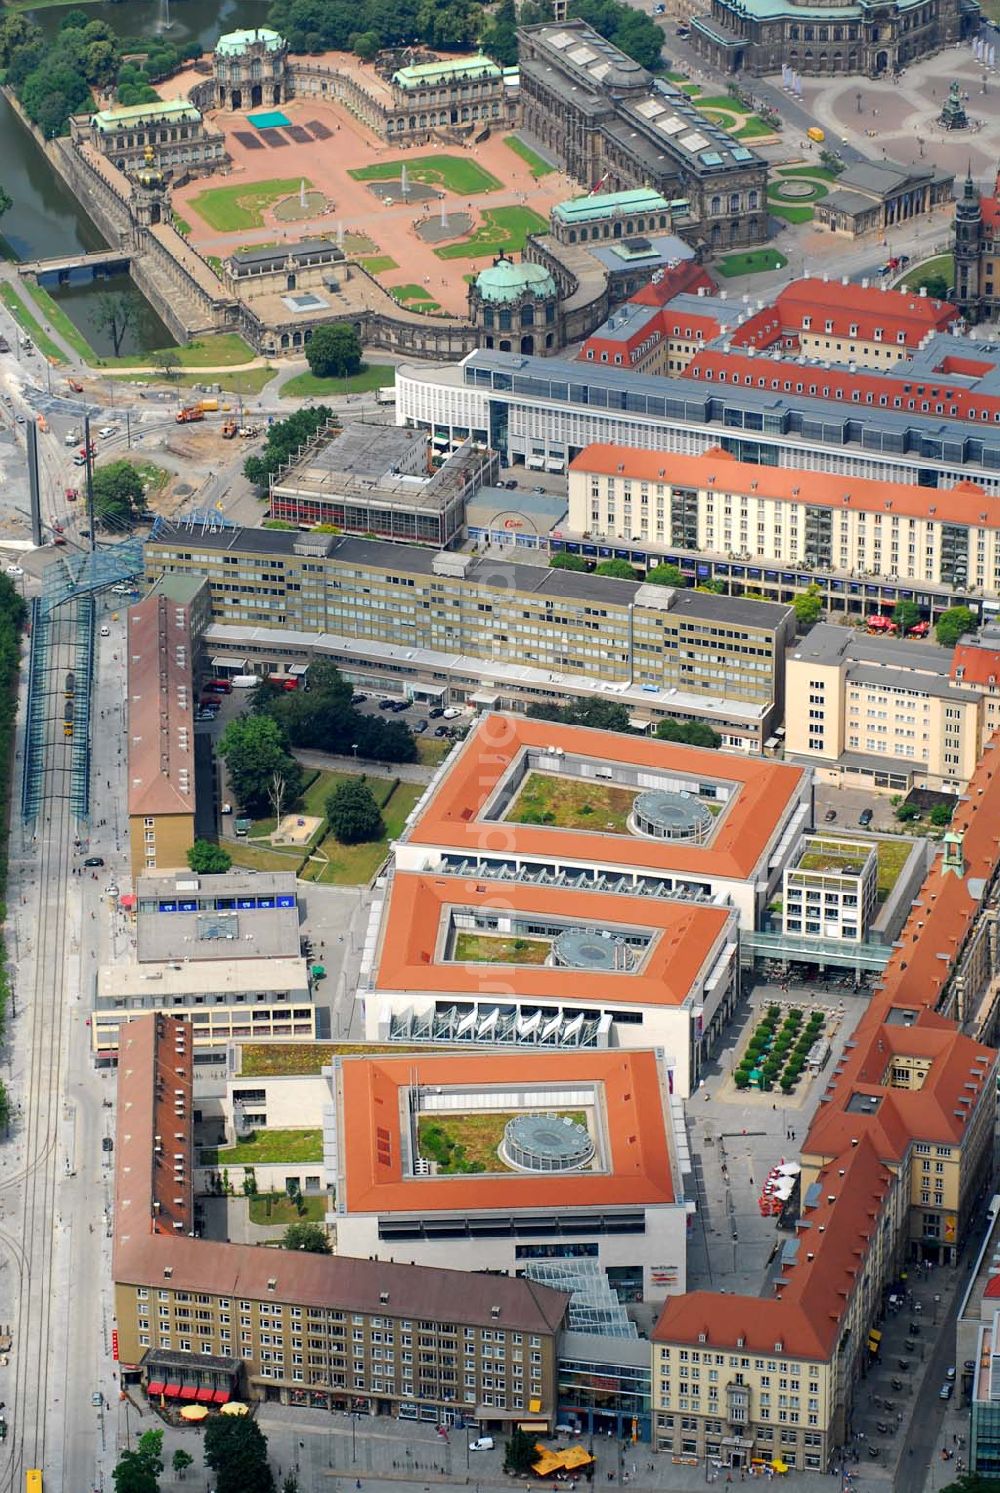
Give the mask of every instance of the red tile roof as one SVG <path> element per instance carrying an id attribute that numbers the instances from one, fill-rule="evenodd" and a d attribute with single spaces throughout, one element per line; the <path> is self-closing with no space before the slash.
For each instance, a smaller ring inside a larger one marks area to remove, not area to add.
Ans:
<path id="1" fill-rule="evenodd" d="M 115 1252 L 130 1240 L 160 1233 L 176 1237 L 194 1229 L 191 1129 L 193 1122 L 191 1029 L 188 1022 L 160 1014 L 140 1017 L 122 1027 L 118 1057 L 118 1106 L 116 1147 Z"/>
<path id="2" fill-rule="evenodd" d="M 726 908 L 646 898 L 624 897 L 524 884 L 486 882 L 397 872 L 391 888 L 375 982 L 376 990 L 465 994 L 483 990 L 484 980 L 495 990 L 500 979 L 511 998 L 675 1007 L 685 1002 L 731 920 Z M 603 928 L 625 926 L 650 932 L 655 939 L 636 970 L 613 974 L 548 965 L 506 964 L 492 959 L 488 965 L 439 960 L 436 951 L 443 917 L 450 907 L 520 912 Z"/>
<path id="3" fill-rule="evenodd" d="M 1000 414 L 1000 397 L 952 383 L 948 374 L 940 371 L 913 373 L 895 370 L 885 373 L 854 371 L 842 366 L 823 367 L 814 362 L 802 363 L 779 358 L 755 356 L 751 349 L 731 351 L 713 347 L 697 352 L 680 376 L 706 383 L 732 384 L 777 392 L 789 392 L 843 403 L 845 407 L 871 407 L 989 423 Z"/>
<path id="4" fill-rule="evenodd" d="M 873 341 L 876 329 L 881 329 L 881 340 L 887 344 L 915 349 L 929 332 L 947 330 L 960 316 L 952 304 L 920 295 L 910 290 L 892 290 L 806 277 L 793 282 L 778 294 L 773 305 L 731 332 L 733 346 L 749 345 L 766 346 L 778 336 L 807 331 L 810 336 L 827 336 L 856 341 Z"/>
<path id="5" fill-rule="evenodd" d="M 703 287 L 708 294 L 713 294 L 717 287 L 708 272 L 694 260 L 686 260 L 665 270 L 661 279 L 656 282 L 649 282 L 630 298 L 631 302 L 646 305 L 665 306 L 678 295 L 682 293 L 696 294 Z"/>
<path id="6" fill-rule="evenodd" d="M 748 1323 L 760 1351 L 780 1340 L 795 1357 L 829 1356 L 862 1251 L 873 1234 L 891 1183 L 886 1163 L 899 1163 L 914 1140 L 960 1145 L 979 1104 L 995 1102 L 998 1052 L 967 1037 L 935 1009 L 1000 861 L 1000 738 L 991 741 L 955 814 L 952 829 L 959 838 L 961 865 L 953 870 L 939 854 L 920 889 L 878 989 L 838 1063 L 802 1150 L 823 1163 L 819 1175 L 823 1202 L 816 1213 L 810 1212 L 797 1263 L 786 1273 L 780 1304 L 707 1293 L 669 1301 L 653 1336 L 660 1341 L 698 1342 L 698 1333 L 708 1331 L 712 1342 L 732 1343 L 737 1323 Z M 882 1078 L 894 1054 L 926 1058 L 930 1064 L 921 1090 L 883 1088 Z M 848 1107 L 854 1095 L 879 1099 L 869 1113 Z M 828 1210 L 822 1245 L 815 1248 L 824 1209 Z M 802 1264 L 806 1236 L 815 1258 Z"/>
<path id="7" fill-rule="evenodd" d="M 955 646 L 951 664 L 950 677 L 965 686 L 972 685 L 987 686 L 1000 683 L 1000 650 L 960 642 Z"/>
<path id="8" fill-rule="evenodd" d="M 195 802 L 191 635 L 186 608 L 155 592 L 127 612 L 127 709 L 128 809 L 129 815 L 194 814 Z M 184 620 L 178 627 L 178 613 Z"/>
<path id="9" fill-rule="evenodd" d="M 583 1049 L 571 1052 L 537 1051 L 359 1056 L 339 1059 L 341 1112 L 352 1120 L 342 1128 L 344 1188 L 339 1200 L 350 1214 L 453 1211 L 674 1204 L 675 1200 L 669 1117 L 663 1079 L 656 1054 L 652 1051 Z M 425 1177 L 405 1173 L 400 1138 L 405 1092 L 415 1084 L 434 1091 L 471 1087 L 506 1091 L 595 1085 L 603 1097 L 604 1142 L 607 1149 L 607 1170 L 564 1174 L 498 1173 Z"/>
<path id="10" fill-rule="evenodd" d="M 191 1144 L 193 1117 L 191 1098 L 192 1054 L 189 1023 L 167 1016 L 141 1013 L 123 1029 L 119 1054 L 113 1271 L 115 1283 L 204 1292 L 214 1295 L 344 1308 L 387 1315 L 489 1325 L 498 1306 L 504 1327 L 533 1332 L 555 1332 L 562 1322 L 569 1296 L 522 1278 L 491 1277 L 488 1292 L 476 1273 L 367 1259 L 266 1250 L 253 1245 L 193 1239 Z M 612 1081 L 623 1126 L 629 1101 L 638 1108 L 645 1074 L 637 1070 L 638 1084 Z M 664 1149 L 644 1136 L 636 1148 L 654 1169 L 664 1164 Z M 624 1138 L 623 1172 L 632 1149 Z M 183 1179 L 177 1181 L 177 1167 L 183 1159 Z"/>
<path id="11" fill-rule="evenodd" d="M 430 845 L 469 854 L 497 847 L 511 854 L 562 857 L 587 864 L 618 865 L 658 872 L 673 870 L 739 880 L 749 879 L 783 824 L 805 780 L 801 769 L 771 760 L 747 759 L 682 745 L 494 712 L 479 721 L 450 763 L 443 778 L 404 837 L 409 843 Z M 484 820 L 480 814 L 507 771 L 525 749 L 553 746 L 570 755 L 579 755 L 706 780 L 724 780 L 738 787 L 731 802 L 717 820 L 711 841 L 703 846 L 514 822 Z"/>
<path id="12" fill-rule="evenodd" d="M 950 489 L 933 489 L 907 484 L 789 468 L 766 467 L 740 462 L 718 447 L 695 457 L 639 450 L 626 447 L 599 444 L 586 447 L 571 463 L 570 471 L 673 484 L 757 498 L 873 513 L 889 511 L 896 515 L 1000 529 L 1000 500 L 972 481 L 963 480 Z"/>
<path id="13" fill-rule="evenodd" d="M 891 1171 L 882 1164 L 871 1142 L 864 1138 L 818 1172 L 816 1205 L 803 1211 L 794 1263 L 786 1266 L 776 1283 L 774 1299 L 701 1292 L 668 1298 L 652 1334 L 653 1341 L 695 1343 L 705 1341 L 708 1346 L 734 1348 L 741 1346 L 751 1352 L 821 1361 L 828 1359 L 839 1335 L 841 1319 L 869 1248 L 878 1231 L 881 1212 L 896 1182 Z"/>

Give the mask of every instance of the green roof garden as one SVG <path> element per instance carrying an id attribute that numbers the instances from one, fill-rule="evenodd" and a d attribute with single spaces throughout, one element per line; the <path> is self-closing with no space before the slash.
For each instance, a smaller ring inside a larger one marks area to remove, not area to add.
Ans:
<path id="1" fill-rule="evenodd" d="M 874 847 L 861 842 L 816 838 L 810 838 L 805 843 L 794 865 L 794 870 L 855 876 L 861 876 L 867 864 L 874 854 Z"/>
<path id="2" fill-rule="evenodd" d="M 434 86 L 453 80 L 462 81 L 503 76 L 499 66 L 482 53 L 471 57 L 447 59 L 431 63 L 411 65 L 397 70 L 391 79 L 395 85 L 407 91 Z"/>
<path id="3" fill-rule="evenodd" d="M 583 221 L 588 222 L 612 217 L 623 213 L 664 212 L 669 210 L 669 201 L 659 193 L 649 189 L 641 188 L 621 192 L 589 195 L 568 200 L 553 207 L 553 214 L 563 223 L 571 224 Z"/>

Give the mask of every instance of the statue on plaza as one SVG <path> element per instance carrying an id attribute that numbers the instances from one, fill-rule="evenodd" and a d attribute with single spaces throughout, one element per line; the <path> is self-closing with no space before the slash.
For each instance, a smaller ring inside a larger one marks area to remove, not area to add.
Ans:
<path id="1" fill-rule="evenodd" d="M 964 104 L 962 99 L 960 85 L 956 80 L 950 84 L 949 93 L 939 116 L 939 123 L 948 130 L 963 130 L 969 128 L 969 123 Z"/>

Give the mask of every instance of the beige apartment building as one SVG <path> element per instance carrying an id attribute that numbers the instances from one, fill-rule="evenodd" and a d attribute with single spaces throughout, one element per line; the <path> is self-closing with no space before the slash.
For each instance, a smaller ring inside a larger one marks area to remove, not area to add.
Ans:
<path id="1" fill-rule="evenodd" d="M 570 464 L 568 530 L 595 538 L 638 540 L 712 559 L 753 560 L 855 578 L 878 578 L 922 588 L 974 588 L 987 595 L 1000 595 L 1000 512 L 976 483 L 964 482 L 947 491 L 835 474 L 739 462 L 720 449 L 694 457 L 605 445 L 586 447 Z M 767 577 L 756 576 L 753 584 L 766 586 Z"/>
<path id="2" fill-rule="evenodd" d="M 151 582 L 170 572 L 204 574 L 211 589 L 213 622 L 205 642 L 262 674 L 315 657 L 329 658 L 359 683 L 434 700 L 446 695 L 479 704 L 523 709 L 533 701 L 599 693 L 640 711 L 647 724 L 663 717 L 707 719 L 719 727 L 725 745 L 760 752 L 780 712 L 784 653 L 792 632 L 792 613 L 785 607 L 518 563 L 330 534 L 245 529 L 203 533 L 179 525 L 162 531 L 145 546 L 147 577 Z"/>
<path id="3" fill-rule="evenodd" d="M 819 624 L 797 643 L 786 662 L 786 750 L 790 759 L 814 765 L 822 781 L 904 793 L 914 786 L 957 792 L 965 788 L 974 771 L 983 743 L 985 712 L 982 689 L 953 681 L 951 651 L 932 644 L 877 638 L 833 624 Z"/>
<path id="4" fill-rule="evenodd" d="M 804 1202 L 798 1236 L 784 1244 L 774 1298 L 755 1298 L 700 1292 L 669 1300 L 653 1333 L 654 1445 L 658 1450 L 700 1459 L 716 1458 L 733 1467 L 748 1467 L 753 1459 L 779 1458 L 797 1469 L 825 1471 L 834 1448 L 843 1440 L 849 1404 L 847 1389 L 868 1353 L 868 1328 L 881 1312 L 882 1288 L 899 1264 L 906 1214 L 905 1192 L 866 1138 L 821 1170 L 812 1202 L 803 1184 Z"/>
<path id="5" fill-rule="evenodd" d="M 114 1250 L 115 1321 L 123 1386 L 141 1386 L 152 1399 L 220 1404 L 233 1395 L 446 1424 L 460 1418 L 498 1429 L 522 1421 L 540 1430 L 550 1430 L 556 1415 L 557 1341 L 569 1303 L 568 1295 L 525 1279 L 346 1257 L 290 1252 L 198 1239 L 192 1178 L 192 1044 L 187 1024 L 163 1014 L 138 1018 L 123 1031 L 119 1070 Z"/>

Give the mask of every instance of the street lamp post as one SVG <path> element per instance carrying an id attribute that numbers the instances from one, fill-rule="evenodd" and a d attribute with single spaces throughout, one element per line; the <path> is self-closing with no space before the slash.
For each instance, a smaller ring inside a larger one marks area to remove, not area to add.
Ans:
<path id="1" fill-rule="evenodd" d="M 356 762 L 358 754 L 359 747 L 357 743 L 352 743 L 352 751 Z"/>

